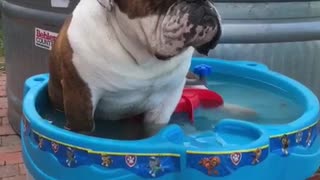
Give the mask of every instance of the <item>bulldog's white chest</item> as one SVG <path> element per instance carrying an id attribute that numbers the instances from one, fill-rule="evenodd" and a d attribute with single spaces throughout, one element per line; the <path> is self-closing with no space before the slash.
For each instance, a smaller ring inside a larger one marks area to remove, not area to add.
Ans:
<path id="1" fill-rule="evenodd" d="M 79 75 L 87 84 L 91 92 L 93 108 L 103 113 L 104 118 L 113 119 L 118 119 L 124 117 L 128 114 L 137 114 L 151 109 L 160 104 L 167 98 L 166 95 L 172 91 L 180 91 L 182 82 L 183 84 L 190 65 L 194 48 L 190 48 L 168 61 L 157 60 L 149 54 L 145 54 L 145 49 L 133 48 L 138 49 L 134 54 L 145 60 L 141 65 L 123 47 L 121 43 L 126 43 L 125 38 L 120 43 L 118 38 L 114 36 L 114 28 L 108 23 L 110 23 L 105 16 L 104 10 L 96 3 L 89 3 L 89 1 L 83 1 L 86 3 L 81 4 L 75 9 L 72 20 L 69 27 L 68 34 L 70 44 L 73 50 L 73 56 L 72 61 Z"/>
<path id="2" fill-rule="evenodd" d="M 165 69 L 160 70 L 162 66 L 156 67 L 160 69 L 153 71 L 145 71 L 144 68 L 132 69 L 130 71 L 130 66 L 123 66 L 122 71 L 113 71 L 111 66 L 104 64 L 98 63 L 93 66 L 83 63 L 77 62 L 77 68 L 81 77 L 87 82 L 93 96 L 93 102 L 95 98 L 99 99 L 97 110 L 104 116 L 102 118 L 114 120 L 125 118 L 130 115 L 139 114 L 145 112 L 154 108 L 164 101 L 170 100 L 171 97 L 166 96 L 172 91 L 177 91 L 181 84 L 185 82 L 185 77 L 190 65 L 190 61 L 187 56 L 183 56 L 178 59 L 183 62 L 176 66 L 169 66 Z M 143 71 L 144 76 L 136 76 Z M 154 77 L 154 73 L 159 75 L 155 76 Z"/>
<path id="3" fill-rule="evenodd" d="M 130 65 L 124 65 L 120 66 L 117 62 L 110 62 L 108 58 L 104 61 L 95 61 L 95 59 L 99 59 L 99 57 L 92 58 L 88 56 L 81 59 L 75 56 L 74 60 L 80 76 L 83 78 L 90 88 L 92 95 L 92 101 L 99 100 L 97 109 L 103 116 L 103 118 L 113 120 L 125 118 L 129 115 L 138 114 L 153 109 L 164 101 L 171 99 L 167 95 L 167 94 L 180 88 L 182 83 L 184 83 L 186 74 L 190 66 L 191 58 L 193 50 L 189 50 L 172 61 L 179 61 L 180 63 L 170 65 L 154 63 L 147 68 L 143 67 L 133 67 Z M 87 64 L 85 59 L 91 59 L 90 64 Z M 114 66 L 119 69 L 113 69 Z M 120 58 L 115 56 L 114 58 Z"/>
<path id="4" fill-rule="evenodd" d="M 97 107 L 98 113 L 100 112 L 104 119 L 115 120 L 126 118 L 133 115 L 137 115 L 151 110 L 155 108 L 165 101 L 170 100 L 170 97 L 166 95 L 172 91 L 176 91 L 179 86 L 177 85 L 185 82 L 182 75 L 176 78 L 165 77 L 157 79 L 152 82 L 146 83 L 139 83 L 138 81 L 136 85 L 140 85 L 140 88 L 130 90 L 124 89 L 118 91 L 112 92 L 105 91 L 101 100 Z M 121 85 L 126 86 L 124 81 Z"/>

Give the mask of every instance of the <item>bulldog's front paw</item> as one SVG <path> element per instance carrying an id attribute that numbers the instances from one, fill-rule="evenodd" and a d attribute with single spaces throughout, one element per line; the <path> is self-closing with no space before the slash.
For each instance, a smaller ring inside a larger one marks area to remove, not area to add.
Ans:
<path id="1" fill-rule="evenodd" d="M 64 127 L 65 131 L 66 130 L 75 132 L 81 134 L 90 136 L 93 135 L 94 128 L 90 128 L 90 127 L 86 129 L 82 130 L 76 130 L 78 131 L 74 130 L 73 130 L 66 125 Z"/>

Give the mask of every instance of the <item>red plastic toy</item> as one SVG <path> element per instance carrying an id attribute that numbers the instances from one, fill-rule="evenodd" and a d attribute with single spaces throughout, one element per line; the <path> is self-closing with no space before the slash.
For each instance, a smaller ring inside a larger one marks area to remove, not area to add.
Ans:
<path id="1" fill-rule="evenodd" d="M 200 105 L 204 108 L 214 108 L 220 106 L 224 103 L 222 97 L 218 94 L 217 93 L 207 89 L 187 88 L 183 89 L 183 93 L 179 103 L 178 104 L 175 111 L 177 113 L 187 113 L 192 124 L 194 121 L 194 112 Z"/>

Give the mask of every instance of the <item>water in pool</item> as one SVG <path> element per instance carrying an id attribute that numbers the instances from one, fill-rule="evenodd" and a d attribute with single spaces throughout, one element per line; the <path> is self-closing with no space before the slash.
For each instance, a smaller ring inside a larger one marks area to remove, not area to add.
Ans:
<path id="1" fill-rule="evenodd" d="M 208 88 L 222 95 L 227 107 L 231 104 L 242 107 L 252 109 L 256 114 L 235 114 L 223 108 L 211 109 L 198 109 L 195 114 L 195 122 L 192 126 L 184 114 L 177 114 L 173 115 L 170 124 L 179 124 L 188 136 L 185 142 L 191 146 L 207 146 L 209 141 L 213 144 L 223 145 L 229 139 L 236 138 L 231 135 L 222 136 L 228 139 L 221 138 L 212 131 L 215 125 L 221 120 L 226 118 L 230 118 L 253 122 L 260 124 L 285 124 L 295 120 L 303 113 L 303 108 L 296 102 L 294 97 L 289 95 L 291 94 L 280 89 L 255 80 L 214 73 L 208 80 Z M 96 123 L 96 131 L 91 135 L 115 139 L 136 139 L 137 136 L 143 129 L 141 122 L 133 121 L 120 122 L 102 121 L 97 120 Z M 45 118 L 53 122 L 53 124 L 63 128 L 64 122 L 64 117 L 62 113 L 49 110 L 45 110 L 42 114 Z M 243 142 L 250 141 L 250 138 L 238 141 L 238 142 Z M 204 133 L 199 137 L 199 132 Z M 209 140 L 211 139 L 215 139 L 215 141 Z"/>
<path id="2" fill-rule="evenodd" d="M 223 97 L 225 103 L 225 107 L 210 109 L 205 109 L 199 108 L 195 113 L 195 122 L 192 126 L 188 121 L 185 115 L 177 114 L 173 115 L 171 123 L 179 124 L 184 129 L 185 133 L 190 134 L 196 133 L 200 131 L 210 131 L 220 120 L 229 118 L 253 122 L 259 124 L 264 124 L 268 125 L 277 124 L 286 124 L 299 118 L 303 114 L 303 109 L 291 94 L 281 89 L 255 80 L 220 74 L 215 74 L 208 79 L 207 86 L 209 89 L 215 91 Z M 252 110 L 254 114 L 243 113 L 242 111 L 235 113 L 230 110 L 231 105 L 233 110 L 237 110 L 238 108 L 242 108 Z"/>

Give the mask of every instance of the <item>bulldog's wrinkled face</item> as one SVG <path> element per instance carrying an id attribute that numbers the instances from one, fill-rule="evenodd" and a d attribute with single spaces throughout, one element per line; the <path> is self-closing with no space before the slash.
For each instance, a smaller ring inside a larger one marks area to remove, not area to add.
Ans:
<path id="1" fill-rule="evenodd" d="M 159 59 L 166 60 L 181 53 L 187 48 L 191 46 L 195 48 L 199 53 L 207 55 L 210 49 L 214 48 L 220 39 L 221 33 L 220 17 L 211 0 L 114 0 L 114 11 L 118 20 L 124 27 L 122 27 L 127 35 L 137 37 L 140 42 L 144 44 L 150 53 Z"/>

